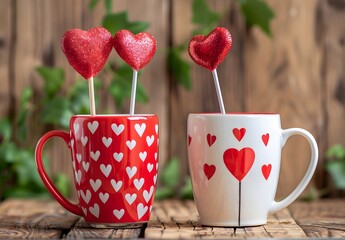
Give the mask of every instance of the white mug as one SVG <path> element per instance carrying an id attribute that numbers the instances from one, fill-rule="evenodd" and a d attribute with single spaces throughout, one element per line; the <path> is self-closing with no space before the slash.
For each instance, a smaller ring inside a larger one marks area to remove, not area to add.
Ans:
<path id="1" fill-rule="evenodd" d="M 317 166 L 318 154 L 318 148 L 315 140 L 311 134 L 305 130 L 300 128 L 281 129 L 280 114 L 250 113 L 233 113 L 225 114 L 211 113 L 209 114 L 190 114 L 188 118 L 187 137 L 189 166 L 192 180 L 194 197 L 199 214 L 201 224 L 209 226 L 238 227 L 262 225 L 266 223 L 268 214 L 279 210 L 291 204 L 302 192 L 310 181 Z M 275 202 L 275 196 L 279 177 L 281 157 L 281 152 L 288 138 L 295 134 L 303 136 L 308 140 L 311 150 L 311 159 L 306 174 L 293 192 L 281 201 Z"/>

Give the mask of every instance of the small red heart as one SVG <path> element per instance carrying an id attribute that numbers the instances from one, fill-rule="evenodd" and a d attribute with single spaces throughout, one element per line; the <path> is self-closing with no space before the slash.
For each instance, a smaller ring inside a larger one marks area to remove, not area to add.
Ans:
<path id="1" fill-rule="evenodd" d="M 251 148 L 244 148 L 238 151 L 238 150 L 233 148 L 229 148 L 224 152 L 223 157 L 224 162 L 227 168 L 230 172 L 238 181 L 242 181 L 242 180 L 247 174 L 251 168 L 254 162 L 255 157 L 255 153 L 253 149 Z"/>
<path id="2" fill-rule="evenodd" d="M 261 169 L 262 171 L 262 173 L 265 179 L 268 180 L 268 178 L 269 178 L 272 167 L 272 165 L 270 164 L 266 165 L 263 165 Z"/>
<path id="3" fill-rule="evenodd" d="M 79 29 L 72 29 L 66 32 L 62 38 L 61 45 L 62 50 L 66 56 L 68 61 L 73 68 L 86 79 L 88 79 L 96 75 L 101 71 L 107 60 L 112 49 L 112 36 L 109 31 L 102 27 L 97 27 L 86 31 Z"/>
<path id="4" fill-rule="evenodd" d="M 214 174 L 216 170 L 216 167 L 213 165 L 204 164 L 203 168 L 205 175 L 206 176 L 208 180 L 210 180 Z"/>
<path id="5" fill-rule="evenodd" d="M 262 135 L 262 140 L 265 146 L 267 146 L 269 139 L 269 133 Z"/>
<path id="6" fill-rule="evenodd" d="M 194 62 L 211 71 L 213 71 L 224 59 L 230 50 L 232 45 L 232 38 L 230 32 L 226 28 L 218 27 L 206 36 L 200 35 L 194 36 L 191 40 L 189 44 L 189 53 Z"/>
<path id="7" fill-rule="evenodd" d="M 234 128 L 232 132 L 233 132 L 233 134 L 239 142 L 242 140 L 246 132 L 246 129 L 245 128 L 237 129 L 239 128 Z"/>
<path id="8" fill-rule="evenodd" d="M 188 146 L 190 146 L 192 139 L 192 138 L 189 134 L 188 136 Z"/>
<path id="9" fill-rule="evenodd" d="M 209 146 L 211 147 L 216 140 L 216 136 L 215 135 L 207 134 L 207 141 Z"/>
<path id="10" fill-rule="evenodd" d="M 120 30 L 115 34 L 114 39 L 114 47 L 117 52 L 122 59 L 134 69 L 138 71 L 148 64 L 153 57 L 155 53 L 156 49 L 156 41 L 149 33 L 143 32 L 136 35 L 127 30 Z"/>

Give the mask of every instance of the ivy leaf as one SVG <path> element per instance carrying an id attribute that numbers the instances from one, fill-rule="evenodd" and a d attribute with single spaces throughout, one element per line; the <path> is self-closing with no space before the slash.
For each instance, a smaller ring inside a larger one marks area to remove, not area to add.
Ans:
<path id="1" fill-rule="evenodd" d="M 332 159 L 339 160 L 341 159 L 345 161 L 345 149 L 342 145 L 338 144 L 331 146 L 326 152 L 325 155 L 327 159 L 332 160 Z"/>
<path id="2" fill-rule="evenodd" d="M 182 57 L 183 48 L 181 47 L 174 47 L 169 50 L 168 57 L 168 61 L 173 80 L 177 83 L 183 86 L 185 89 L 190 90 L 192 87 L 192 83 L 190 75 L 190 66 Z"/>
<path id="3" fill-rule="evenodd" d="M 42 66 L 36 68 L 37 73 L 41 76 L 44 81 L 44 89 L 45 93 L 48 98 L 53 98 L 59 90 L 60 90 L 65 79 L 65 73 L 63 69 L 59 68 L 55 68 L 51 67 Z"/>
<path id="4" fill-rule="evenodd" d="M 169 198 L 173 197 L 175 192 L 173 188 L 167 187 L 159 187 L 161 188 L 157 188 L 155 195 L 155 200 L 160 200 Z"/>
<path id="5" fill-rule="evenodd" d="M 180 193 L 182 198 L 185 199 L 193 199 L 193 191 L 191 178 L 188 175 L 185 180 L 185 184 L 182 188 Z"/>
<path id="6" fill-rule="evenodd" d="M 179 183 L 180 177 L 179 169 L 180 167 L 178 158 L 172 158 L 167 164 L 163 170 L 162 176 L 162 180 L 164 185 L 169 188 L 176 188 Z"/>
<path id="7" fill-rule="evenodd" d="M 69 120 L 72 116 L 73 114 L 71 110 L 70 109 L 70 103 L 67 98 L 61 97 L 56 97 L 54 98 L 46 101 L 42 110 L 41 119 L 42 123 L 47 124 L 51 124 L 55 125 L 60 126 L 66 129 L 69 127 Z"/>
<path id="8" fill-rule="evenodd" d="M 110 13 L 112 9 L 112 0 L 104 0 L 104 5 L 107 13 Z"/>
<path id="9" fill-rule="evenodd" d="M 28 117 L 32 111 L 30 111 L 30 101 L 32 97 L 33 93 L 32 89 L 29 87 L 28 87 L 24 89 L 21 95 L 19 108 L 18 119 L 17 117 L 18 130 L 17 135 L 18 133 L 18 138 L 22 141 L 24 141 L 27 135 L 27 121 Z"/>
<path id="10" fill-rule="evenodd" d="M 3 118 L 5 119 L 0 119 L 0 143 L 3 144 L 3 142 L 7 142 L 10 141 L 12 134 L 12 128 L 10 120 L 7 118 Z"/>
<path id="11" fill-rule="evenodd" d="M 270 22 L 274 16 L 274 12 L 273 11 L 264 1 L 260 0 L 240 0 L 241 10 L 244 15 L 246 19 L 247 26 L 250 27 L 256 26 L 256 25 L 262 29 L 267 35 L 271 36 L 271 31 Z"/>
<path id="12" fill-rule="evenodd" d="M 117 107 L 121 107 L 125 99 L 129 99 L 131 95 L 132 79 L 132 68 L 125 64 L 124 64 L 118 68 L 114 73 L 112 80 L 109 87 L 109 91 L 114 100 L 115 104 Z M 136 95 L 136 101 L 144 103 L 148 101 L 148 96 L 143 86 L 139 80 L 137 84 Z"/>
<path id="13" fill-rule="evenodd" d="M 135 22 L 131 22 L 128 20 L 128 16 L 127 12 L 121 12 L 119 13 L 109 13 L 105 15 L 102 22 L 102 26 L 111 32 L 113 35 L 118 31 L 122 29 L 126 29 L 130 31 L 134 34 L 145 31 L 149 26 L 149 24 L 145 22 L 141 22 L 137 21 Z"/>
<path id="14" fill-rule="evenodd" d="M 330 174 L 331 175 L 335 185 L 337 189 L 345 190 L 345 160 L 331 160 L 333 161 L 328 161 L 325 166 L 326 169 Z"/>
<path id="15" fill-rule="evenodd" d="M 218 13 L 211 11 L 211 10 L 208 6 L 206 1 L 204 0 L 194 0 L 192 4 L 192 22 L 196 24 L 201 25 L 202 28 L 214 26 L 214 25 L 218 24 L 219 20 L 220 20 L 220 16 Z"/>
<path id="16" fill-rule="evenodd" d="M 88 7 L 90 11 L 93 11 L 96 6 L 100 1 L 101 0 L 90 0 L 89 3 Z"/>

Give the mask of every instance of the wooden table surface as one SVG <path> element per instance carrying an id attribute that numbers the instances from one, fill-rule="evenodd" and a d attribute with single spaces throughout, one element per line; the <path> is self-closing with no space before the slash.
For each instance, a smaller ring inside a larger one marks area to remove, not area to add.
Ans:
<path id="1" fill-rule="evenodd" d="M 0 203 L 0 238 L 4 239 L 23 238 L 34 238 L 38 239 L 53 238 L 121 238 L 174 239 L 210 238 L 214 239 L 241 238 L 328 238 L 332 237 L 345 238 L 345 199 L 320 200 L 309 203 L 305 202 L 297 202 L 275 214 L 271 215 L 267 224 L 263 226 L 242 228 L 217 228 L 201 226 L 198 221 L 198 215 L 193 201 L 167 200 L 155 202 L 149 223 L 144 228 L 130 229 L 97 229 L 89 227 L 82 218 L 69 213 L 52 200 L 21 200 L 11 199 Z"/>

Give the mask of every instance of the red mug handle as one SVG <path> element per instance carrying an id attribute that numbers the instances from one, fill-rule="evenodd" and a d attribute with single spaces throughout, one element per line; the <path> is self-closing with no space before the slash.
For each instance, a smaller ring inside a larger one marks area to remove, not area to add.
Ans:
<path id="1" fill-rule="evenodd" d="M 74 204 L 72 203 L 63 196 L 55 186 L 47 174 L 44 168 L 44 166 L 42 160 L 42 151 L 45 144 L 48 140 L 54 137 L 59 137 L 63 139 L 67 145 L 68 147 L 70 142 L 70 137 L 68 133 L 61 131 L 57 130 L 53 130 L 43 135 L 39 140 L 36 146 L 35 155 L 36 166 L 40 176 L 47 189 L 56 200 L 67 210 L 74 214 L 82 216 L 84 214 L 79 206 L 80 205 Z"/>

